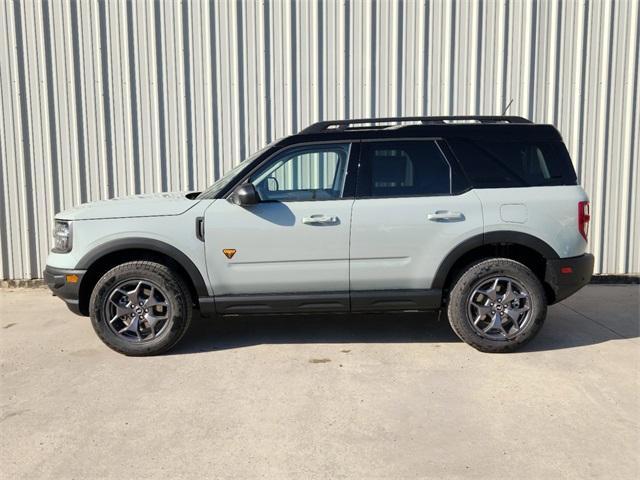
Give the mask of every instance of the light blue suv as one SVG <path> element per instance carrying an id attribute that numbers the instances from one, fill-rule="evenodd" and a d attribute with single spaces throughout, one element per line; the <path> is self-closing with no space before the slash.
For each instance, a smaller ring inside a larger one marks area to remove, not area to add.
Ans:
<path id="1" fill-rule="evenodd" d="M 553 126 L 533 124 L 519 117 L 411 117 L 320 122 L 272 144 L 250 157 L 202 192 L 149 194 L 86 204 L 55 215 L 54 244 L 44 274 L 51 289 L 76 313 L 90 316 L 96 332 L 110 348 L 130 356 L 163 353 L 175 345 L 186 332 L 195 308 L 203 315 L 339 312 L 417 311 L 443 309 L 459 337 L 482 352 L 510 352 L 533 337 L 544 322 L 547 305 L 569 296 L 590 281 L 594 258 L 586 253 L 589 204 L 559 133 Z"/>

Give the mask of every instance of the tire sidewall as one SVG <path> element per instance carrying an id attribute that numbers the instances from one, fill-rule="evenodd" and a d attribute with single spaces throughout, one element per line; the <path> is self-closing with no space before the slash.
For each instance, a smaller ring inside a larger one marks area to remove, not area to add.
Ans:
<path id="1" fill-rule="evenodd" d="M 513 260 L 501 258 L 494 258 L 485 260 L 469 267 L 457 280 L 452 288 L 447 309 L 449 320 L 456 334 L 464 341 L 479 350 L 487 352 L 508 352 L 513 351 L 533 338 L 540 329 L 546 317 L 547 303 L 543 288 L 538 278 L 529 268 L 522 264 Z M 510 277 L 522 284 L 524 288 L 528 291 L 531 305 L 529 324 L 525 329 L 512 339 L 502 341 L 489 339 L 482 336 L 473 329 L 467 315 L 467 303 L 473 287 L 484 280 L 497 276 Z"/>
<path id="2" fill-rule="evenodd" d="M 167 350 L 177 343 L 187 330 L 191 315 L 191 306 L 188 300 L 188 294 L 168 268 L 162 265 L 149 262 L 129 262 L 113 268 L 106 273 L 97 283 L 91 295 L 89 309 L 93 328 L 104 343 L 114 350 L 127 355 L 135 356 L 159 354 Z M 168 320 L 171 324 L 158 337 L 146 342 L 138 343 L 132 342 L 122 338 L 113 331 L 108 324 L 109 319 L 104 317 L 104 306 L 108 301 L 109 295 L 115 286 L 125 281 L 138 279 L 151 281 L 161 287 L 172 307 L 172 317 Z"/>

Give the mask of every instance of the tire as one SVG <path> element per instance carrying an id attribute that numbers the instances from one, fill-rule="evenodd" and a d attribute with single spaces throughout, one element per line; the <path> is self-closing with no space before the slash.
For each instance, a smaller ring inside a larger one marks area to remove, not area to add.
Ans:
<path id="1" fill-rule="evenodd" d="M 147 356 L 165 353 L 176 345 L 188 330 L 192 316 L 192 300 L 187 285 L 182 277 L 164 265 L 148 261 L 132 261 L 114 267 L 101 277 L 92 291 L 89 308 L 93 327 L 100 339 L 111 349 L 128 356 Z"/>
<path id="2" fill-rule="evenodd" d="M 450 292 L 447 313 L 451 326 L 458 337 L 471 346 L 482 352 L 497 353 L 512 352 L 532 339 L 542 327 L 546 316 L 547 302 L 543 287 L 539 279 L 528 267 L 514 260 L 503 258 L 490 258 L 471 265 L 457 278 Z"/>

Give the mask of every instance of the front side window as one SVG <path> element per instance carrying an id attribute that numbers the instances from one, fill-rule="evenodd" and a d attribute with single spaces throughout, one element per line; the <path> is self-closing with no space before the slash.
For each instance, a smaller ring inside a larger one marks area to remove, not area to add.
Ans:
<path id="1" fill-rule="evenodd" d="M 363 143 L 361 172 L 358 182 L 358 197 L 387 197 L 426 196 L 450 194 L 451 190 L 451 174 L 449 165 L 434 140 L 403 140 L 401 141 L 369 142 Z"/>
<path id="2" fill-rule="evenodd" d="M 251 176 L 250 180 L 254 185 L 262 201 L 305 201 L 338 199 L 342 196 L 346 174 L 350 148 L 350 144 L 336 144 L 324 145 L 296 147 L 279 154 Z"/>

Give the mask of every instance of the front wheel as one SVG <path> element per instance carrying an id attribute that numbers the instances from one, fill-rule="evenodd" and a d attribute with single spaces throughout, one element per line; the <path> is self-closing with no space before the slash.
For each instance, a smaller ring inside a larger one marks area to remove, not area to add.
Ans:
<path id="1" fill-rule="evenodd" d="M 116 266 L 103 275 L 94 288 L 90 300 L 90 315 L 94 329 L 104 343 L 117 352 L 132 356 L 142 356 L 159 354 L 167 351 L 175 345 L 187 331 L 191 320 L 192 312 L 191 300 L 188 288 L 181 277 L 164 265 L 147 261 L 133 261 Z"/>
<path id="2" fill-rule="evenodd" d="M 451 290 L 447 311 L 450 323 L 456 334 L 468 344 L 481 351 L 497 353 L 513 351 L 533 338 L 540 329 L 546 316 L 547 302 L 541 282 L 529 268 L 518 262 L 504 258 L 492 258 L 480 262 L 469 267 L 457 280 Z"/>

